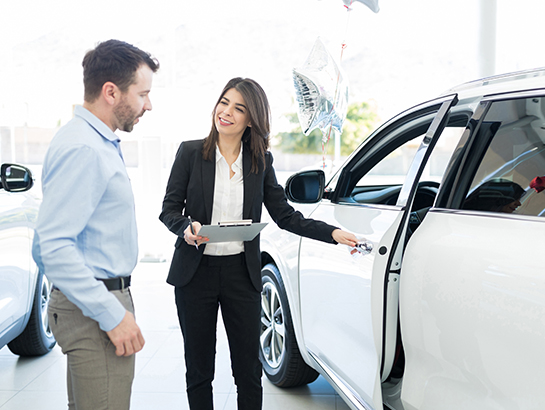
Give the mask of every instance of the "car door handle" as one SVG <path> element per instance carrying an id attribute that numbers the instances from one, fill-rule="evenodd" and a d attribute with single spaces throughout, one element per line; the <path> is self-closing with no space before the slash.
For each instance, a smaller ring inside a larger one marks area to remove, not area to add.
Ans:
<path id="1" fill-rule="evenodd" d="M 373 245 L 371 242 L 364 240 L 366 241 L 359 241 L 355 247 L 350 248 L 350 254 L 354 257 L 360 257 L 369 254 L 373 249 Z"/>

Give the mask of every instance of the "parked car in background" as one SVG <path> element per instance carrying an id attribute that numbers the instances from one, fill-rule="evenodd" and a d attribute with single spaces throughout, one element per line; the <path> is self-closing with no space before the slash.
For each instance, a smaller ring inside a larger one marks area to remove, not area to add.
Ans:
<path id="1" fill-rule="evenodd" d="M 367 138 L 328 182 L 320 170 L 306 170 L 291 177 L 284 188 L 290 201 L 307 216 L 324 221 L 353 233 L 361 240 L 359 247 L 335 246 L 297 236 L 269 224 L 261 236 L 263 271 L 261 355 L 265 374 L 277 386 L 295 386 L 311 382 L 321 373 L 353 409 L 437 410 L 450 409 L 545 409 L 544 371 L 545 315 L 545 130 L 545 68 L 474 81 L 452 89 L 436 99 L 414 107 L 388 121 Z"/>
<path id="2" fill-rule="evenodd" d="M 23 356 L 34 356 L 49 353 L 56 343 L 49 326 L 47 315 L 50 291 L 49 281 L 37 268 L 31 254 L 34 226 L 38 212 L 38 202 L 23 192 L 31 189 L 33 182 L 31 171 L 21 165 L 11 164 L 2 164 L 0 168 L 0 179 L 1 183 L 0 194 L 0 349 L 6 345 L 15 354 Z"/>

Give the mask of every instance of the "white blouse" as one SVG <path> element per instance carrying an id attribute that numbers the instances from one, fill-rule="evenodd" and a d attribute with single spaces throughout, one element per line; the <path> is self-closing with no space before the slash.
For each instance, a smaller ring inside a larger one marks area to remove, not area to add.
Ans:
<path id="1" fill-rule="evenodd" d="M 228 221 L 243 220 L 243 189 L 244 185 L 242 163 L 242 143 L 239 155 L 231 167 L 235 175 L 230 179 L 230 167 L 216 145 L 216 163 L 214 193 L 211 224 L 214 225 L 220 222 Z M 243 241 L 237 242 L 207 243 L 203 254 L 211 256 L 222 256 L 238 254 L 244 251 Z"/>

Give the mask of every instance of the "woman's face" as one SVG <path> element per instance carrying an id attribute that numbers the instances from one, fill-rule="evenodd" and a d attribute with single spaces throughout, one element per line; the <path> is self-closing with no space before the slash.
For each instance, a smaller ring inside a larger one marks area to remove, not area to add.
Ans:
<path id="1" fill-rule="evenodd" d="M 220 137 L 224 137 L 241 139 L 244 132 L 248 126 L 251 126 L 247 107 L 241 94 L 235 89 L 231 87 L 224 95 L 216 107 L 214 119 L 215 125 Z"/>
<path id="2" fill-rule="evenodd" d="M 513 213 L 521 204 L 520 200 L 517 199 L 517 200 L 511 202 L 505 205 L 501 208 L 501 212 L 508 213 Z"/>

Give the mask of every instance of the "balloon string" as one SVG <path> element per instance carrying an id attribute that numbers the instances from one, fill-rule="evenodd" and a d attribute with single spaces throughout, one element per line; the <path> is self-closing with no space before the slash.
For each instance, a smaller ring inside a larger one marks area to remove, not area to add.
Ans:
<path id="1" fill-rule="evenodd" d="M 344 5 L 344 6 L 349 12 L 352 8 L 351 7 L 353 3 L 353 0 L 350 0 L 350 4 L 348 5 Z"/>
<path id="2" fill-rule="evenodd" d="M 350 6 L 344 6 L 347 10 L 348 13 L 346 22 L 344 38 L 341 44 L 341 52 L 339 62 L 339 71 L 337 77 L 336 87 L 333 102 L 330 113 L 331 114 L 335 108 L 336 108 L 334 104 L 337 100 L 337 96 L 339 91 L 340 75 L 340 64 L 342 63 L 343 55 L 345 48 L 347 48 L 347 44 L 346 40 L 348 31 L 350 17 L 350 13 L 353 0 L 350 1 Z M 326 147 L 330 140 L 331 136 L 333 120 L 332 118 L 331 120 L 327 134 L 327 138 L 324 140 L 322 137 L 322 152 L 323 168 L 325 171 L 326 163 Z M 333 166 L 333 160 L 332 162 L 332 168 Z M 340 132 L 342 135 L 342 130 Z"/>

